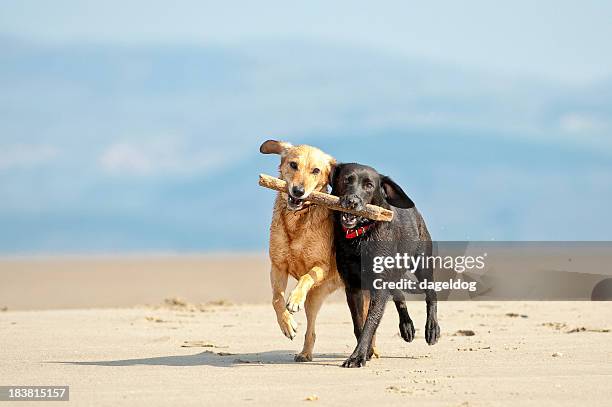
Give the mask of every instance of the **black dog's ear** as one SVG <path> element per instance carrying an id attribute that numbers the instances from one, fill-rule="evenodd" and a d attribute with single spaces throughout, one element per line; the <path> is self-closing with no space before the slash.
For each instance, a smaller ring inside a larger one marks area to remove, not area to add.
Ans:
<path id="1" fill-rule="evenodd" d="M 330 166 L 329 179 L 329 181 L 328 179 L 330 185 L 333 185 L 335 178 L 335 177 L 338 172 L 339 167 L 343 164 L 335 162 Z"/>
<path id="2" fill-rule="evenodd" d="M 259 150 L 263 154 L 276 154 L 283 155 L 286 151 L 288 149 L 292 147 L 291 143 L 274 140 L 267 140 L 261 145 Z"/>
<path id="3" fill-rule="evenodd" d="M 400 186 L 395 183 L 390 177 L 386 176 L 381 176 L 381 186 L 384 192 L 386 197 L 386 201 L 391 205 L 400 208 L 409 209 L 415 206 L 413 202 L 405 193 Z"/>
<path id="4" fill-rule="evenodd" d="M 329 186 L 330 184 L 332 190 L 331 192 L 333 195 L 336 189 L 336 178 L 339 173 L 341 168 L 343 164 L 341 163 L 336 162 L 331 166 L 329 176 Z"/>

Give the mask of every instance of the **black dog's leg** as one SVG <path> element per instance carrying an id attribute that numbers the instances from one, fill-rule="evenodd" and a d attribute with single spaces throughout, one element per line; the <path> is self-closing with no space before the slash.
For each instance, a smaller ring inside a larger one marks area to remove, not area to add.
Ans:
<path id="1" fill-rule="evenodd" d="M 397 311 L 399 315 L 399 329 L 401 337 L 407 342 L 412 342 L 415 336 L 415 329 L 412 321 L 409 315 L 405 301 L 395 300 L 395 304 Z"/>
<path id="2" fill-rule="evenodd" d="M 429 289 L 425 290 L 427 318 L 425 328 L 425 336 L 426 342 L 430 345 L 437 343 L 440 337 L 440 329 L 437 318 L 437 293 L 433 290 Z M 416 276 L 419 281 L 427 281 L 434 282 L 433 270 L 428 268 L 425 269 L 421 268 L 416 271 Z"/>
<path id="3" fill-rule="evenodd" d="M 369 351 L 371 347 L 373 337 L 384 313 L 384 311 L 389 295 L 388 291 L 384 290 L 374 290 L 371 294 L 369 307 L 367 317 L 360 337 L 357 346 L 350 357 L 342 364 L 342 367 L 358 367 L 365 366 Z"/>
<path id="4" fill-rule="evenodd" d="M 364 322 L 363 310 L 364 306 L 363 305 L 364 297 L 360 289 L 346 287 L 345 290 L 347 302 L 351 314 L 355 337 L 358 342 L 361 334 Z"/>
<path id="5" fill-rule="evenodd" d="M 369 293 L 362 289 L 346 287 L 345 289 L 346 297 L 352 319 L 355 337 L 358 342 L 362 332 L 366 317 L 367 308 L 366 307 L 366 299 Z M 370 360 L 374 353 L 373 346 L 370 346 L 368 353 L 367 359 Z"/>
<path id="6" fill-rule="evenodd" d="M 433 345 L 438 342 L 440 335 L 440 329 L 437 318 L 437 298 L 435 290 L 427 290 L 425 294 L 426 294 L 426 304 L 427 316 L 425 330 L 425 337 L 426 341 L 429 345 Z"/>

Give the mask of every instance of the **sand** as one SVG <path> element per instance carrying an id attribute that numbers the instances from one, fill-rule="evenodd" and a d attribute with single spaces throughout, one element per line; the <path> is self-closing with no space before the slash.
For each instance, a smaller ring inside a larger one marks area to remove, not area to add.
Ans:
<path id="1" fill-rule="evenodd" d="M 48 256 L 0 258 L 0 308 L 6 306 L 13 310 L 119 307 L 158 303 L 167 296 L 177 295 L 203 302 L 221 299 L 246 303 L 261 303 L 269 301 L 269 261 L 265 254 L 217 255 L 161 255 L 90 256 Z"/>
<path id="2" fill-rule="evenodd" d="M 442 336 L 437 346 L 427 346 L 423 338 L 424 303 L 411 301 L 408 306 L 417 327 L 417 337 L 413 343 L 405 343 L 398 335 L 397 316 L 393 307 L 389 307 L 379 330 L 378 341 L 382 356 L 360 369 L 344 369 L 339 366 L 352 350 L 355 342 L 346 305 L 336 298 L 325 304 L 319 317 L 314 362 L 300 364 L 293 362 L 293 355 L 301 348 L 305 319 L 303 313 L 296 314 L 301 330 L 294 342 L 286 339 L 277 327 L 273 311 L 268 302 L 230 305 L 227 300 L 220 305 L 196 303 L 198 298 L 187 297 L 192 303 L 165 304 L 163 299 L 195 290 L 190 283 L 170 287 L 151 305 L 125 305 L 124 293 L 131 288 L 124 284 L 116 299 L 124 302 L 117 308 L 80 308 L 73 305 L 65 309 L 45 305 L 44 298 L 35 299 L 39 309 L 27 306 L 27 296 L 19 309 L 13 309 L 4 297 L 0 295 L 0 308 L 5 304 L 10 308 L 0 313 L 0 385 L 70 385 L 71 405 L 129 405 L 165 406 L 218 405 L 406 405 L 467 406 L 520 405 L 609 405 L 612 398 L 612 307 L 609 303 L 573 302 L 445 302 L 438 305 Z M 54 279 L 54 274 L 41 265 L 37 284 Z M 0 270 L 0 279 L 6 282 L 11 268 L 5 265 Z M 249 288 L 246 284 L 234 287 L 235 298 Z M 114 302 L 107 286 L 99 289 L 107 294 L 104 305 Z M 90 276 L 103 285 L 104 280 L 94 272 Z M 208 291 L 204 299 L 222 298 Z M 12 279 L 13 290 L 23 283 Z M 157 278 L 165 278 L 165 272 L 158 271 Z M 265 292 L 250 295 L 265 297 Z M 121 267 L 122 260 L 112 263 Z"/>

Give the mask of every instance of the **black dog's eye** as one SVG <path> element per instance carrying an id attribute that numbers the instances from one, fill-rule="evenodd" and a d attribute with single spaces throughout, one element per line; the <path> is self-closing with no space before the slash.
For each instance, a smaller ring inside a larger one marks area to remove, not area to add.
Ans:
<path id="1" fill-rule="evenodd" d="M 298 164 L 295 162 L 290 162 L 289 164 L 292 169 L 297 170 L 298 168 Z"/>
<path id="2" fill-rule="evenodd" d="M 365 187 L 368 189 L 372 189 L 374 188 L 374 184 L 371 182 L 369 181 L 365 183 Z"/>
<path id="3" fill-rule="evenodd" d="M 312 170 L 312 174 L 316 174 L 315 175 L 320 173 L 320 169 L 319 168 L 315 168 Z"/>

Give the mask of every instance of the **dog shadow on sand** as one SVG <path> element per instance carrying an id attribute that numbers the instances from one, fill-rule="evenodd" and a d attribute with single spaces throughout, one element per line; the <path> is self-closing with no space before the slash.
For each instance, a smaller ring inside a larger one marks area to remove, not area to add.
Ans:
<path id="1" fill-rule="evenodd" d="M 203 366 L 226 367 L 249 366 L 263 366 L 267 364 L 279 365 L 280 364 L 298 364 L 294 360 L 294 353 L 287 350 L 281 350 L 256 353 L 242 353 L 216 352 L 209 350 L 191 355 L 177 355 L 145 358 L 98 361 L 55 361 L 47 363 L 65 364 L 87 366 L 104 366 L 108 367 L 145 365 L 156 366 Z M 319 365 L 328 366 L 339 365 L 346 357 L 346 355 L 338 354 L 315 354 L 312 362 L 307 362 L 302 364 L 309 365 Z"/>

